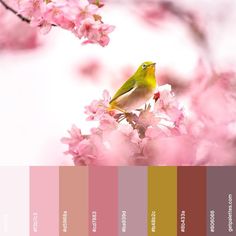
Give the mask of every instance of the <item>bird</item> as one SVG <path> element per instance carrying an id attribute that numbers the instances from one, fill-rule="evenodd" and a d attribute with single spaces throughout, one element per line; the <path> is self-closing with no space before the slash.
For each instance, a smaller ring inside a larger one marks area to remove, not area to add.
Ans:
<path id="1" fill-rule="evenodd" d="M 109 103 L 109 110 L 117 110 L 121 112 L 126 113 L 130 112 L 139 108 L 149 100 L 153 95 L 157 85 L 155 74 L 155 67 L 156 63 L 150 61 L 146 61 L 141 64 L 133 75 L 120 87 L 111 99 Z"/>

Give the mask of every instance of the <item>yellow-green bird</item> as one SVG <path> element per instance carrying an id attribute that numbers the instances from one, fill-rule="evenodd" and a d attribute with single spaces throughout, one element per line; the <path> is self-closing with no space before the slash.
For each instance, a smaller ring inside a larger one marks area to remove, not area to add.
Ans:
<path id="1" fill-rule="evenodd" d="M 157 83 L 156 84 L 155 71 L 155 64 L 157 64 L 150 61 L 146 62 L 142 63 L 134 74 L 134 75 L 129 78 L 120 88 L 114 95 L 109 103 L 110 106 L 109 109 L 115 109 L 125 113 L 134 110 L 138 108 L 144 104 L 153 96 Z"/>

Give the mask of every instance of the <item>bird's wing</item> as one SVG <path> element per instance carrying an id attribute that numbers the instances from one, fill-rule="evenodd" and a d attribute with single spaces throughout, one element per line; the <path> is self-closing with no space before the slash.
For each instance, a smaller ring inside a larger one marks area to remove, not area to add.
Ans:
<path id="1" fill-rule="evenodd" d="M 118 98 L 123 95 L 129 92 L 136 87 L 136 83 L 135 78 L 134 80 L 131 76 L 131 78 L 127 80 L 115 94 L 112 99 L 111 98 L 110 104 Z"/>

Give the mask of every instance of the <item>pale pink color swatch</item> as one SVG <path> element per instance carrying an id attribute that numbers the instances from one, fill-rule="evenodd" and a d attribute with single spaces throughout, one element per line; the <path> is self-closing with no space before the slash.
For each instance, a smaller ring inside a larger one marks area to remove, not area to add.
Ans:
<path id="1" fill-rule="evenodd" d="M 29 232 L 29 171 L 29 167 L 14 167 L 0 167 L 0 184 L 1 188 L 0 199 L 0 236 L 28 236 Z"/>

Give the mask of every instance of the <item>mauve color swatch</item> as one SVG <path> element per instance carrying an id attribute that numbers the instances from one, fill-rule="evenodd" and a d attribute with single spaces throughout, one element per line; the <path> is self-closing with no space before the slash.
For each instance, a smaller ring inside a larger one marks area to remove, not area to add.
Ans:
<path id="1" fill-rule="evenodd" d="M 178 236 L 206 236 L 206 191 L 206 167 L 178 167 L 178 194 L 177 198 L 178 198 L 177 227 Z"/>
<path id="2" fill-rule="evenodd" d="M 177 234 L 177 167 L 168 167 L 149 167 L 148 170 L 148 236 L 157 236 L 161 235 L 176 236 Z"/>
<path id="3" fill-rule="evenodd" d="M 59 167 L 30 167 L 30 236 L 58 236 L 59 234 L 59 173 Z M 18 236 L 18 234 L 15 235 Z"/>
<path id="4" fill-rule="evenodd" d="M 147 167 L 119 167 L 119 236 L 143 236 L 147 235 Z"/>
<path id="5" fill-rule="evenodd" d="M 207 236 L 231 236 L 236 235 L 236 190 L 236 167 L 208 167 L 207 172 L 207 221 L 208 225 L 207 232 Z"/>
<path id="6" fill-rule="evenodd" d="M 89 167 L 89 236 L 118 236 L 118 175 L 118 167 Z"/>

